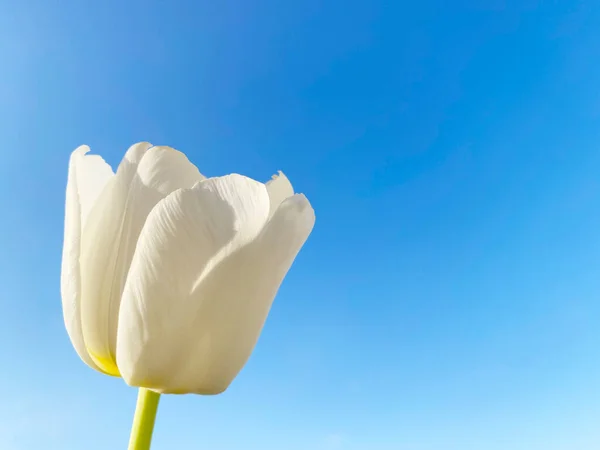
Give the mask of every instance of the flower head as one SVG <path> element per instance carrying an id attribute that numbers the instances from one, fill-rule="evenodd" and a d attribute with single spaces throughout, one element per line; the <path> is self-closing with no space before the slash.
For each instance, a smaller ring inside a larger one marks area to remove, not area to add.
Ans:
<path id="1" fill-rule="evenodd" d="M 225 390 L 243 367 L 255 346 L 279 286 L 313 228 L 314 212 L 306 197 L 294 193 L 289 180 L 281 173 L 265 184 L 237 174 L 206 179 L 183 153 L 171 148 L 139 143 L 129 148 L 116 173 L 98 155 L 88 155 L 89 147 L 79 147 L 71 155 L 67 188 L 61 288 L 65 323 L 70 338 L 81 359 L 94 369 L 123 378 L 130 385 L 149 388 L 162 393 L 216 394 Z"/>

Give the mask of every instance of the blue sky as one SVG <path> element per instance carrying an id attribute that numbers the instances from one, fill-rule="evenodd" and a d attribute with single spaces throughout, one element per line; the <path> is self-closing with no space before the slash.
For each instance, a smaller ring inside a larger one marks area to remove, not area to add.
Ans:
<path id="1" fill-rule="evenodd" d="M 166 396 L 161 400 L 153 449 L 272 450 L 592 450 L 600 448 L 600 143 L 600 8 L 591 2 L 518 0 L 396 2 L 373 0 L 171 2 L 145 1 L 61 2 L 0 0 L 0 128 L 2 140 L 0 175 L 0 249 L 0 348 L 1 358 L 0 447 L 7 450 L 126 448 L 136 393 L 119 380 L 103 376 L 83 365 L 72 348 L 62 322 L 59 287 L 67 160 L 72 149 L 85 142 L 115 167 L 127 146 L 142 139 L 179 148 L 208 176 L 239 172 L 265 181 L 279 168 L 309 197 L 318 215 L 315 229 L 282 287 L 253 357 L 228 391 L 218 397 Z"/>

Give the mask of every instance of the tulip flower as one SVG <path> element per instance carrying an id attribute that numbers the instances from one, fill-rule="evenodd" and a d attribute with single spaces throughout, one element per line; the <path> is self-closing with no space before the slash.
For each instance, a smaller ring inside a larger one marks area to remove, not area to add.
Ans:
<path id="1" fill-rule="evenodd" d="M 149 445 L 160 393 L 220 394 L 227 388 L 245 364 L 254 348 L 279 287 L 314 225 L 314 211 L 305 196 L 294 193 L 290 182 L 281 172 L 265 184 L 237 174 L 211 178 L 205 178 L 183 153 L 168 147 L 139 143 L 130 147 L 115 174 L 99 155 L 88 155 L 89 147 L 78 147 L 70 157 L 66 198 L 65 227 L 61 285 L 64 318 L 67 331 L 76 352 L 87 365 L 102 373 L 122 377 L 127 384 L 140 388 L 130 449 L 146 449 Z"/>

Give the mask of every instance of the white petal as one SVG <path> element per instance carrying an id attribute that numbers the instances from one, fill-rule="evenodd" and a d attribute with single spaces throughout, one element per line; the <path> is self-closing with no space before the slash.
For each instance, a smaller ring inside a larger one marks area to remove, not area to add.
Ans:
<path id="1" fill-rule="evenodd" d="M 172 379 L 179 376 L 179 369 L 184 367 L 202 333 L 200 320 L 211 301 L 200 299 L 194 294 L 214 267 L 231 254 L 255 239 L 263 229 L 269 215 L 269 197 L 264 184 L 236 174 L 224 177 L 208 179 L 189 190 L 177 192 L 166 198 L 152 211 L 142 233 L 123 295 L 119 322 L 117 360 L 123 377 L 128 384 L 148 386 L 171 391 Z"/>
<path id="2" fill-rule="evenodd" d="M 184 154 L 168 147 L 153 147 L 147 142 L 130 147 L 116 174 L 109 183 L 92 210 L 86 226 L 83 231 L 81 259 L 82 301 L 82 321 L 85 344 L 93 360 L 105 371 L 113 375 L 119 375 L 115 362 L 117 322 L 121 295 L 139 235 L 149 213 L 158 202 L 173 191 L 183 187 L 190 187 L 204 178 L 195 166 L 188 161 Z"/>
<path id="3" fill-rule="evenodd" d="M 283 201 L 295 194 L 289 179 L 285 176 L 283 172 L 279 171 L 278 174 L 272 176 L 272 179 L 267 182 L 266 184 L 271 203 L 270 214 L 272 216 Z"/>
<path id="4" fill-rule="evenodd" d="M 90 210 L 113 173 L 109 165 L 98 155 L 85 155 L 90 151 L 88 146 L 79 146 L 71 155 L 69 164 L 65 211 L 65 223 L 62 266 L 61 271 L 61 290 L 64 320 L 68 334 L 75 349 L 83 361 L 94 369 L 100 370 L 90 357 L 86 349 L 82 332 L 80 306 L 81 296 L 79 259 L 80 253 L 81 231 L 89 215 Z"/>
<path id="5" fill-rule="evenodd" d="M 198 210 L 164 205 L 152 212 L 142 237 L 146 241 L 136 257 L 123 297 L 119 329 L 117 358 L 125 381 L 130 385 L 147 387 L 164 393 L 184 393 L 217 394 L 225 390 L 247 361 L 255 345 L 279 286 L 314 225 L 314 213 L 304 195 L 295 195 L 283 203 L 256 238 L 237 248 L 217 263 L 204 264 L 205 257 L 196 257 L 209 245 L 214 249 L 221 248 L 232 228 L 223 225 L 216 239 L 205 237 L 216 234 L 198 231 L 212 229 L 211 222 L 221 221 L 226 212 L 200 204 Z M 204 198 L 201 203 L 210 203 Z"/>

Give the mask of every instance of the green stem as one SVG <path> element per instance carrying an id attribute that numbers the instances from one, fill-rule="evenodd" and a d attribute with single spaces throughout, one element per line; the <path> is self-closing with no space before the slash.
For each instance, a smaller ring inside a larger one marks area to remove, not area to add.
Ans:
<path id="1" fill-rule="evenodd" d="M 137 403 L 132 428 L 128 450 L 149 450 L 150 448 L 153 430 L 158 406 L 160 398 L 160 394 L 150 390 L 139 388 Z"/>

